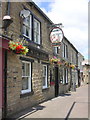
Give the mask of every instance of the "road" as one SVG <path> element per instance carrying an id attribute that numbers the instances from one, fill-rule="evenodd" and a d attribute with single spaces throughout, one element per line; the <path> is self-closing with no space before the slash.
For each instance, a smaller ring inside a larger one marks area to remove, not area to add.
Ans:
<path id="1" fill-rule="evenodd" d="M 24 118 L 64 118 L 66 120 L 69 118 L 83 118 L 85 120 L 85 118 L 88 118 L 88 85 L 84 85 L 86 86 L 82 86 L 78 88 L 77 88 L 76 92 L 70 92 L 63 95 L 61 95 L 48 101 L 38 105 L 39 106 L 34 107 L 33 110 L 35 110 L 29 113 L 24 115 L 22 118 L 24 120 Z"/>

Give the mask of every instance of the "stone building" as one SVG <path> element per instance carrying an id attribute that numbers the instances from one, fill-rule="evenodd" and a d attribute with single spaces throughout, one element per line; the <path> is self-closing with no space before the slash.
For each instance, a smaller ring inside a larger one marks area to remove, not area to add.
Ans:
<path id="1" fill-rule="evenodd" d="M 89 64 L 85 64 L 83 67 L 83 82 L 84 84 L 88 84 L 90 79 L 90 65 Z"/>
<path id="2" fill-rule="evenodd" d="M 34 2 L 29 2 L 25 1 L 27 2 L 6 2 L 2 3 L 2 17 L 3 21 L 2 25 L 4 26 L 3 29 L 2 33 L 0 33 L 1 47 L 0 47 L 2 51 L 0 51 L 1 58 L 0 61 L 0 65 L 2 65 L 2 68 L 0 72 L 1 78 L 0 79 L 1 86 L 0 88 L 2 92 L 0 93 L 2 97 L 3 98 L 0 98 L 1 103 L 0 108 L 3 107 L 3 115 L 4 117 L 8 117 L 14 114 L 27 108 L 29 108 L 40 103 L 44 101 L 52 98 L 59 95 L 60 93 L 64 93 L 67 92 L 71 87 L 73 91 L 74 89 L 75 91 L 75 81 L 77 78 L 77 71 L 75 68 L 77 64 L 77 54 L 78 52 L 74 46 L 69 42 L 65 36 L 63 40 L 60 48 L 55 47 L 55 48 L 51 46 L 51 41 L 50 43 L 49 35 L 50 31 L 49 26 L 53 24 L 53 23 L 41 10 Z M 19 49 L 22 45 L 19 43 L 23 43 L 24 48 L 27 47 L 29 51 L 26 55 L 24 54 L 19 54 Z M 53 57 L 54 56 L 58 59 L 60 64 L 58 65 L 57 63 L 51 64 L 50 61 Z M 10 40 L 12 45 L 14 45 L 12 50 L 7 46 L 10 44 Z M 20 44 L 18 47 L 17 52 L 14 48 L 16 44 Z M 8 24 L 6 23 L 5 18 L 7 18 L 9 23 Z M 69 66 L 73 65 L 75 69 L 71 69 L 74 68 Z"/>
<path id="3" fill-rule="evenodd" d="M 73 91 L 77 90 L 76 89 L 76 81 L 78 78 L 78 68 L 77 70 L 78 62 L 78 52 L 76 48 L 74 47 L 72 43 L 70 43 L 70 42 L 65 36 L 62 42 L 62 49 L 61 47 L 62 51 L 62 57 L 64 61 L 65 59 L 67 65 L 67 62 L 69 64 L 69 68 L 68 65 L 64 66 L 67 68 L 63 68 L 66 69 L 68 71 L 66 72 L 67 74 L 66 76 L 65 74 L 65 70 L 64 71 L 64 77 L 65 79 L 65 75 L 67 78 L 66 79 L 66 83 L 68 83 L 69 90 L 70 89 Z"/>
<path id="4" fill-rule="evenodd" d="M 54 63 L 53 70 L 54 68 L 54 73 L 51 74 L 54 75 L 54 78 L 52 76 L 52 80 L 54 79 L 55 83 L 55 89 L 56 87 L 55 92 L 56 94 L 54 95 L 58 96 L 60 94 L 67 92 L 69 90 L 76 91 L 76 81 L 78 78 L 78 68 L 77 70 L 78 62 L 78 52 L 75 47 L 71 44 L 65 36 L 64 37 L 63 39 L 60 47 L 53 47 L 54 57 L 56 57 L 55 59 L 59 60 L 59 62 L 55 65 Z"/>
<path id="5" fill-rule="evenodd" d="M 52 58 L 52 49 L 51 44 L 49 39 L 49 35 L 50 31 L 49 32 L 48 26 L 53 23 L 52 22 L 37 6 L 37 5 L 32 2 L 22 2 L 24 3 L 18 2 L 12 2 L 8 3 L 2 3 L 2 9 L 5 11 L 2 11 L 2 16 L 6 16 L 7 12 L 8 9 L 9 14 L 13 19 L 13 21 L 6 31 L 4 31 L 2 37 L 6 39 L 10 40 L 14 42 L 21 42 L 26 46 L 28 47 L 29 51 L 26 55 L 15 54 L 13 51 L 9 50 L 7 52 L 7 62 L 6 64 L 7 74 L 6 85 L 5 83 L 6 90 L 4 91 L 5 97 L 4 105 L 5 109 L 4 113 L 8 116 L 19 111 L 28 107 L 30 107 L 55 96 L 53 86 L 50 87 L 50 65 L 49 60 L 51 56 Z M 26 14 L 27 16 L 28 17 L 23 18 Z M 7 10 L 4 9 L 7 8 Z"/>
<path id="6" fill-rule="evenodd" d="M 77 81 L 77 84 L 78 86 L 83 85 L 83 67 L 82 63 L 84 60 L 84 56 L 80 53 L 78 53 L 78 63 L 79 75 L 79 81 Z"/>
<path id="7" fill-rule="evenodd" d="M 90 78 L 90 60 L 85 60 L 82 62 L 83 68 L 83 85 L 88 84 L 89 84 Z"/>

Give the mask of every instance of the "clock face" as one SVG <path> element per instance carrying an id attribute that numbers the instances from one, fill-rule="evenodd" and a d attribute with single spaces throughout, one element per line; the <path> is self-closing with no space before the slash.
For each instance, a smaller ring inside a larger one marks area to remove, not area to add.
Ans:
<path id="1" fill-rule="evenodd" d="M 52 43 L 61 43 L 61 42 L 63 38 L 63 31 L 58 27 L 54 28 L 51 30 L 50 36 L 50 39 Z"/>

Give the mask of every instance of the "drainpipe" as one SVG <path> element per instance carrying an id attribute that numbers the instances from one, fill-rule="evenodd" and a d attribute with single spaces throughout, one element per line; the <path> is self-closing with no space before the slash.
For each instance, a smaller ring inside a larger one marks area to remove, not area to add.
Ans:
<path id="1" fill-rule="evenodd" d="M 70 68 L 70 89 L 72 92 L 72 68 Z"/>
<path id="2" fill-rule="evenodd" d="M 3 110 L 4 114 L 3 112 L 3 118 L 6 118 L 7 114 L 7 50 L 5 50 L 4 53 L 4 112 Z"/>
<path id="3" fill-rule="evenodd" d="M 8 0 L 7 5 L 7 12 L 6 10 L 7 15 L 10 15 L 10 1 Z"/>
<path id="4" fill-rule="evenodd" d="M 4 103 L 4 107 L 3 114 L 3 118 L 6 118 L 7 116 L 7 50 L 5 48 L 4 55 L 4 99 L 3 97 Z M 10 1 L 8 0 L 7 5 L 6 14 L 9 15 L 10 15 Z M 7 27 L 5 30 L 7 31 Z"/>

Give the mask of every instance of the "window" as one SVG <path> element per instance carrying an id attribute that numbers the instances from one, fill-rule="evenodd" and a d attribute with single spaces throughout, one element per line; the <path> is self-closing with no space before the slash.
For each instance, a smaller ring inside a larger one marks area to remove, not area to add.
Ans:
<path id="1" fill-rule="evenodd" d="M 35 19 L 34 20 L 34 42 L 40 44 L 40 22 Z"/>
<path id="2" fill-rule="evenodd" d="M 73 63 L 74 59 L 74 54 L 72 50 L 71 52 L 71 63 Z"/>
<path id="3" fill-rule="evenodd" d="M 22 64 L 22 88 L 21 93 L 23 94 L 29 92 L 31 92 L 31 62 L 29 62 L 23 61 Z"/>
<path id="4" fill-rule="evenodd" d="M 68 47 L 64 42 L 63 44 L 63 56 L 64 58 L 68 58 Z"/>
<path id="5" fill-rule="evenodd" d="M 32 40 L 34 43 L 39 44 L 40 44 L 41 33 L 40 30 L 41 26 L 41 22 L 37 19 L 35 18 L 34 14 L 31 13 L 28 17 L 24 18 L 23 19 L 22 33 L 24 37 L 28 40 Z"/>
<path id="6" fill-rule="evenodd" d="M 68 82 L 68 69 L 65 69 L 64 67 L 63 72 L 63 84 L 69 83 Z"/>
<path id="7" fill-rule="evenodd" d="M 43 65 L 43 82 L 42 80 L 43 89 L 46 88 L 47 88 L 47 83 L 48 77 L 47 73 L 48 73 L 47 69 L 47 65 Z"/>
<path id="8" fill-rule="evenodd" d="M 77 59 L 75 51 L 74 54 L 74 64 L 78 63 L 77 62 L 76 63 Z"/>
<path id="9" fill-rule="evenodd" d="M 30 39 L 31 41 L 31 15 L 29 16 L 25 18 L 24 17 L 23 24 L 23 31 L 22 31 L 24 36 Z"/>
<path id="10" fill-rule="evenodd" d="M 58 47 L 54 47 L 54 54 L 58 54 Z"/>

